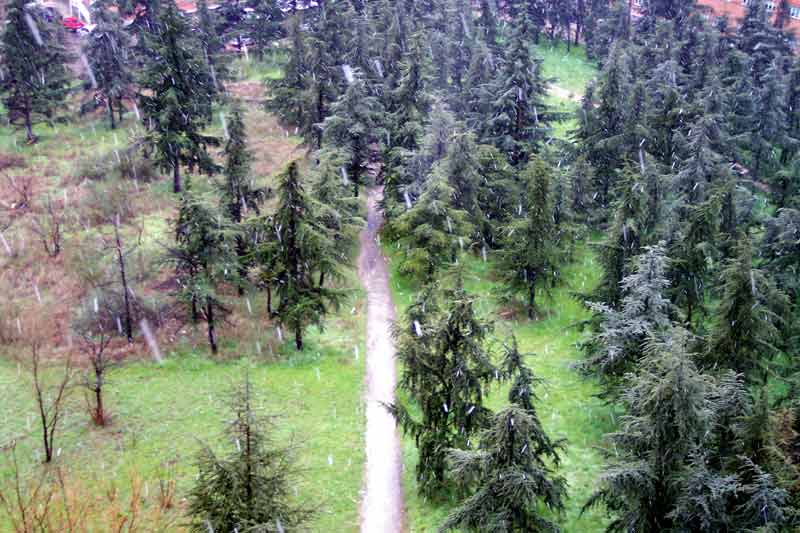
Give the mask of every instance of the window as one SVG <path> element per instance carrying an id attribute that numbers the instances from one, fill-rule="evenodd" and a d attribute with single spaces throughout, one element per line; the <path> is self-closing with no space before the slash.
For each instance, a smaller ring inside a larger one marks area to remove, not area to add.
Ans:
<path id="1" fill-rule="evenodd" d="M 789 11 L 790 15 L 791 18 L 796 19 L 800 19 L 800 7 L 790 7 Z"/>
<path id="2" fill-rule="evenodd" d="M 775 10 L 775 3 L 770 1 L 769 1 L 765 3 L 766 10 L 767 12 L 771 12 Z"/>

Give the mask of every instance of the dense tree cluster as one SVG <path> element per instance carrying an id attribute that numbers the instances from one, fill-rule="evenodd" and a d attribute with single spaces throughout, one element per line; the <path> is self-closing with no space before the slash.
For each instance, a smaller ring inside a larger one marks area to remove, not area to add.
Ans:
<path id="1" fill-rule="evenodd" d="M 462 262 L 482 261 L 500 285 L 499 304 L 516 318 L 537 320 L 578 244 L 595 252 L 601 272 L 599 284 L 580 298 L 591 312 L 581 368 L 621 417 L 607 440 L 607 466 L 587 507 L 600 503 L 611 514 L 611 531 L 675 531 L 782 530 L 797 527 L 800 490 L 797 339 L 800 328 L 800 68 L 792 36 L 784 32 L 787 5 L 751 0 L 735 32 L 727 19 L 715 20 L 692 0 L 651 0 L 631 14 L 632 2 L 596 0 L 556 1 L 379 0 L 311 3 L 248 0 L 224 3 L 213 11 L 201 0 L 195 18 L 184 17 L 172 2 L 146 1 L 111 9 L 102 1 L 93 6 L 98 23 L 84 50 L 91 89 L 105 105 L 112 129 L 122 122 L 129 104 L 143 123 L 142 150 L 160 168 L 171 173 L 179 202 L 167 258 L 177 278 L 177 295 L 194 321 L 204 320 L 212 353 L 218 349 L 216 324 L 226 312 L 227 291 L 263 290 L 269 319 L 302 350 L 307 326 L 323 327 L 325 315 L 344 297 L 335 282 L 354 247 L 363 187 L 382 185 L 386 244 L 397 249 L 398 270 L 421 289 L 394 331 L 402 367 L 398 402 L 388 407 L 418 447 L 417 486 L 427 497 L 457 496 L 460 502 L 441 527 L 477 531 L 552 531 L 568 493 L 558 470 L 563 443 L 546 435 L 535 406 L 537 380 L 513 338 L 497 350 L 492 325 L 478 314 L 475 297 L 465 289 Z M 36 121 L 53 121 L 69 89 L 63 39 L 38 8 L 17 0 L 8 7 L 0 91 L 10 123 L 23 125 L 32 144 Z M 255 447 L 223 459 L 208 451 L 201 458 L 201 479 L 190 506 L 214 528 L 271 528 L 277 515 L 288 527 L 306 518 L 283 501 L 286 478 L 254 432 Z M 265 106 L 303 139 L 309 154 L 278 172 L 274 191 L 258 187 L 241 109 L 221 113 L 223 135 L 210 134 L 220 109 L 228 110 L 226 47 L 250 54 L 260 58 L 279 47 L 283 75 L 268 82 Z M 571 118 L 554 111 L 535 45 L 545 39 L 581 42 L 600 69 Z M 234 438 L 249 439 L 255 425 L 247 385 L 238 408 Z M 511 386 L 507 405 L 494 413 L 483 404 L 489 389 L 501 381 Z M 569 139 L 554 139 L 553 125 L 571 119 Z M 260 492 L 265 476 L 276 479 L 277 501 Z M 196 171 L 210 175 L 211 191 L 191 181 Z M 213 493 L 223 484 L 228 499 L 216 500 Z"/>

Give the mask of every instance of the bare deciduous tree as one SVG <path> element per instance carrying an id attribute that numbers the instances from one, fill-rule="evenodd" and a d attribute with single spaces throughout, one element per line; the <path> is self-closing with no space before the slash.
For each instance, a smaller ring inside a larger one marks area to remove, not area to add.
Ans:
<path id="1" fill-rule="evenodd" d="M 42 356 L 40 341 L 34 341 L 31 345 L 31 359 L 19 361 L 27 366 L 31 376 L 34 397 L 42 431 L 42 440 L 44 451 L 44 463 L 50 463 L 55 455 L 55 439 L 60 424 L 64 418 L 68 399 L 72 389 L 74 373 L 72 357 L 68 353 L 53 374 L 47 373 L 47 365 Z"/>
<path id="2" fill-rule="evenodd" d="M 32 230 L 39 238 L 47 254 L 51 257 L 56 257 L 61 253 L 63 230 L 66 220 L 63 207 L 56 203 L 49 194 L 44 207 L 44 211 L 33 218 Z"/>
<path id="3" fill-rule="evenodd" d="M 82 334 L 81 346 L 83 352 L 87 357 L 90 366 L 85 373 L 85 378 L 82 384 L 94 398 L 87 399 L 92 420 L 97 426 L 104 427 L 109 423 L 109 414 L 104 404 L 103 394 L 108 372 L 119 363 L 108 351 L 111 340 L 111 336 L 102 331 L 97 336 L 87 333 Z"/>

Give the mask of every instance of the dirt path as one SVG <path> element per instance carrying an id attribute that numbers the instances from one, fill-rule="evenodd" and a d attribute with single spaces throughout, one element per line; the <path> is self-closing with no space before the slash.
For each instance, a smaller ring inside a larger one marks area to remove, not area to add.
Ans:
<path id="1" fill-rule="evenodd" d="M 366 459 L 364 489 L 361 506 L 361 532 L 366 533 L 393 533 L 403 531 L 403 501 L 401 481 L 402 461 L 398 431 L 394 419 L 379 402 L 393 402 L 396 378 L 394 345 L 391 336 L 391 325 L 395 315 L 389 285 L 389 277 L 386 262 L 376 239 L 383 219 L 378 203 L 382 197 L 382 189 L 378 187 L 368 190 L 368 223 L 360 238 L 361 248 L 358 264 L 359 277 L 367 292 L 366 419 Z"/>

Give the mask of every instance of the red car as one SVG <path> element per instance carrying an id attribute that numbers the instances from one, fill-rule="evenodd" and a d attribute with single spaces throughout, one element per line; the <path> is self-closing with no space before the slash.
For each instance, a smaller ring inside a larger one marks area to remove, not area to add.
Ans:
<path id="1" fill-rule="evenodd" d="M 67 29 L 71 31 L 75 32 L 84 27 L 86 25 L 75 17 L 67 17 L 62 19 L 62 26 Z"/>

